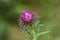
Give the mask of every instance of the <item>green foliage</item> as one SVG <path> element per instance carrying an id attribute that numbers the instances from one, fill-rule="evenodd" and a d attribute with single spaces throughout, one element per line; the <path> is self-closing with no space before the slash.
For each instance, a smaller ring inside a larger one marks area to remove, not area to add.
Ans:
<path id="1" fill-rule="evenodd" d="M 39 21 L 35 25 L 37 28 L 35 30 L 40 35 L 38 39 L 44 40 L 44 37 L 47 40 L 50 38 L 51 40 L 60 40 L 60 31 L 59 30 L 60 30 L 60 0 L 0 0 L 0 40 L 19 40 L 16 35 L 16 36 L 17 39 L 14 38 L 16 34 L 15 33 L 16 31 L 15 30 L 18 30 L 19 28 L 18 28 L 19 26 L 17 26 L 18 25 L 18 19 L 23 10 L 30 10 L 35 12 L 41 16 L 41 19 L 40 19 L 40 24 Z M 48 38 L 48 37 L 45 37 L 45 36 L 47 36 L 47 34 L 45 35 L 45 33 L 49 33 L 51 31 L 51 37 Z M 13 35 L 13 37 L 11 39 L 9 35 L 12 35 L 11 33 L 14 33 L 15 35 Z M 24 38 L 23 38 L 24 35 L 22 34 L 22 36 L 18 36 L 19 37 L 21 38 L 22 37 L 22 40 L 24 40 Z M 15 27 L 18 27 L 14 30 L 14 32 L 12 32 Z M 26 30 L 26 32 L 28 32 L 30 34 L 29 30 L 28 31 Z M 40 34 L 44 34 L 44 35 L 41 36 Z M 21 35 L 21 34 L 17 34 L 17 35 Z M 30 37 L 27 40 L 29 40 L 30 39 Z M 14 28 L 13 28 L 13 25 L 14 25 Z M 25 34 L 28 37 L 27 34 Z M 44 31 L 47 31 L 47 32 Z M 36 26 L 36 25 L 38 25 Z M 38 29 L 38 28 L 40 28 Z M 19 31 L 21 31 L 19 30 Z M 41 33 L 41 32 L 43 32 Z M 25 39 L 27 39 L 25 38 Z M 37 26 L 38 26 L 38 27 Z M 40 27 L 39 27 L 40 26 Z M 37 29 L 37 30 L 36 30 Z M 12 30 L 12 31 L 11 30 Z M 11 32 L 10 31 L 11 31 Z M 38 32 L 37 31 L 38 31 Z M 18 32 L 17 32 L 18 33 Z M 45 36 L 44 36 L 45 35 Z M 57 38 L 58 37 L 58 38 Z M 52 38 L 52 39 L 51 39 Z"/>

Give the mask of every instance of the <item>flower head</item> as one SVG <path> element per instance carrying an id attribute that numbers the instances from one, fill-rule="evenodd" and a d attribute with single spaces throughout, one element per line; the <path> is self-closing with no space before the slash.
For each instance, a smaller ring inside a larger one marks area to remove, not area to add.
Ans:
<path id="1" fill-rule="evenodd" d="M 24 11 L 21 16 L 23 21 L 27 23 L 31 23 L 33 20 L 33 16 L 32 12 L 26 11 Z"/>
<path id="2" fill-rule="evenodd" d="M 29 11 L 25 10 L 24 10 L 21 15 L 19 21 L 19 25 L 23 27 L 26 27 L 28 25 L 33 25 L 31 24 L 35 22 L 37 18 L 36 14 L 33 13 Z"/>

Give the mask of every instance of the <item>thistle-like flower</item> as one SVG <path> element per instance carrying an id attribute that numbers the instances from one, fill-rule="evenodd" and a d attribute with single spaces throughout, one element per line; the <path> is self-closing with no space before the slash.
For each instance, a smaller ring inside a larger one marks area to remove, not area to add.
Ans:
<path id="1" fill-rule="evenodd" d="M 38 16 L 32 12 L 25 10 L 24 10 L 21 15 L 19 19 L 19 25 L 23 28 L 29 25 L 31 25 L 37 21 L 35 20 L 39 20 L 37 18 Z"/>
<path id="2" fill-rule="evenodd" d="M 39 21 L 40 21 L 39 19 L 40 19 L 40 16 L 36 15 L 36 14 L 27 10 L 24 10 L 22 13 L 19 19 L 19 24 L 21 29 L 22 28 L 23 31 L 28 33 L 28 34 L 30 34 L 33 38 L 32 40 L 37 40 L 39 36 L 43 34 L 49 33 L 50 31 L 46 31 L 46 32 L 40 32 L 40 28 L 39 28 L 41 26 L 41 24 L 39 24 L 40 23 Z M 29 28 L 26 27 L 29 27 L 30 24 L 31 30 L 29 30 Z M 40 25 L 38 26 L 38 25 Z M 37 28 L 38 28 L 38 29 Z M 26 30 L 27 29 L 27 30 Z M 39 30 L 38 30 L 39 29 Z"/>

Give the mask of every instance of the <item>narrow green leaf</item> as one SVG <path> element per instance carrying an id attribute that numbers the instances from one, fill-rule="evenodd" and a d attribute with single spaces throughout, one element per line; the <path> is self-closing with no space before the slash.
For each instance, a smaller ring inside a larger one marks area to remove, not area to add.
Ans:
<path id="1" fill-rule="evenodd" d="M 37 36 L 45 34 L 50 33 L 50 31 L 45 31 L 47 32 L 42 32 L 37 34 Z"/>

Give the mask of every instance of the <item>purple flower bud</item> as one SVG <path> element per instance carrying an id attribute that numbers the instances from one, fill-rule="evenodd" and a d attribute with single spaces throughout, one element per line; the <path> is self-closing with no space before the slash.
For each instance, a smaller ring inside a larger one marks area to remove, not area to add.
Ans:
<path id="1" fill-rule="evenodd" d="M 19 25 L 23 27 L 27 25 L 30 25 L 37 20 L 37 18 L 36 14 L 33 13 L 29 11 L 25 10 L 24 10 L 21 15 L 19 21 Z"/>
<path id="2" fill-rule="evenodd" d="M 27 23 L 29 23 L 33 21 L 33 16 L 32 12 L 27 11 L 23 11 L 22 15 L 21 16 L 23 21 Z"/>

